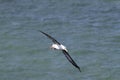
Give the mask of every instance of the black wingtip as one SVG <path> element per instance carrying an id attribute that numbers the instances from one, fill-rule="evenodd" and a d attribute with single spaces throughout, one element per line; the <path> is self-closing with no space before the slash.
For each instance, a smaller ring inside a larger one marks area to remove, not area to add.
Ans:
<path id="1" fill-rule="evenodd" d="M 81 72 L 82 72 L 80 68 L 77 69 Z"/>
<path id="2" fill-rule="evenodd" d="M 76 66 L 77 69 L 81 72 L 82 72 L 79 66 Z"/>
<path id="3" fill-rule="evenodd" d="M 44 33 L 44 32 L 40 30 L 36 30 L 42 33 Z"/>

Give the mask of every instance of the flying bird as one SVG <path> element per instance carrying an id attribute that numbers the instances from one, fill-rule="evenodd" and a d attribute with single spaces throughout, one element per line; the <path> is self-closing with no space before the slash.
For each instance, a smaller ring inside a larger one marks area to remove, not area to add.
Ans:
<path id="1" fill-rule="evenodd" d="M 44 32 L 40 30 L 37 30 L 46 36 L 50 39 L 51 39 L 53 43 L 51 47 L 52 49 L 61 50 L 70 63 L 74 66 L 81 72 L 81 69 L 80 68 L 72 58 L 69 54 L 67 48 L 63 45 L 60 43 L 55 39 L 51 36 Z"/>

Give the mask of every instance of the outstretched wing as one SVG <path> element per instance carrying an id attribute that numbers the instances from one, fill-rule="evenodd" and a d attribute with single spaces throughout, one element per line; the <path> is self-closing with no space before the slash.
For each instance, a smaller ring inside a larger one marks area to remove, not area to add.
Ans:
<path id="1" fill-rule="evenodd" d="M 67 59 L 68 59 L 71 64 L 72 62 L 73 67 L 74 66 L 81 72 L 80 68 L 71 57 L 68 53 L 69 52 L 67 52 L 64 50 L 62 50 L 62 51 Z"/>
<path id="2" fill-rule="evenodd" d="M 55 39 L 51 36 L 44 32 L 40 30 L 37 30 L 47 36 L 49 38 L 55 43 L 59 44 L 60 46 L 60 43 Z"/>

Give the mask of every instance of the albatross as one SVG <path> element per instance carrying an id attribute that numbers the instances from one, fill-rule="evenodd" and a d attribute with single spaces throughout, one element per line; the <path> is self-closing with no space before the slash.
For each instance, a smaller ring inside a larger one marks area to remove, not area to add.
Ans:
<path id="1" fill-rule="evenodd" d="M 70 63 L 75 67 L 81 72 L 81 69 L 80 68 L 72 58 L 69 54 L 67 48 L 56 40 L 56 39 L 44 32 L 40 30 L 37 30 L 46 36 L 50 39 L 51 39 L 53 43 L 51 47 L 50 48 L 57 50 L 61 50 Z"/>

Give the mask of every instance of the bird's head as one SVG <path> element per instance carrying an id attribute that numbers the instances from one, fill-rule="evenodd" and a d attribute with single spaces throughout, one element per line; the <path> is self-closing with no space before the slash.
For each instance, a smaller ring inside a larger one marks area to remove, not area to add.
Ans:
<path id="1" fill-rule="evenodd" d="M 53 45 L 49 47 L 52 49 L 59 49 L 59 46 L 56 44 L 51 44 Z"/>
<path id="2" fill-rule="evenodd" d="M 52 46 L 50 46 L 50 49 L 56 49 Z"/>

